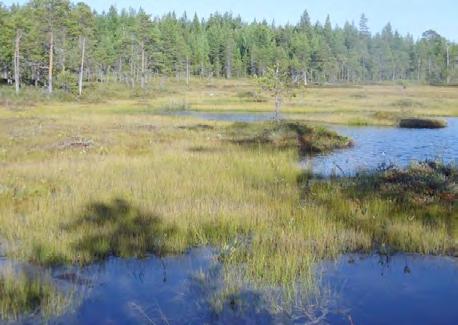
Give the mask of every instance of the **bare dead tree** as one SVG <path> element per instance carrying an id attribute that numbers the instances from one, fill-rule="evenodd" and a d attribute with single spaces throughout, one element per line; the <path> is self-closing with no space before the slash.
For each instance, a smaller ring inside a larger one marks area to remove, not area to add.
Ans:
<path id="1" fill-rule="evenodd" d="M 79 76 L 79 80 L 78 87 L 80 97 L 82 95 L 83 87 L 83 83 L 84 67 L 85 55 L 86 37 L 82 37 L 81 44 L 82 49 L 81 58 L 80 71 Z"/>
<path id="2" fill-rule="evenodd" d="M 143 40 L 140 42 L 141 52 L 141 88 L 144 89 L 145 85 L 145 44 Z"/>
<path id="3" fill-rule="evenodd" d="M 49 57 L 48 76 L 48 92 L 51 94 L 53 91 L 53 70 L 54 50 L 54 32 L 52 29 L 49 33 Z"/>
<path id="4" fill-rule="evenodd" d="M 14 74 L 15 84 L 16 94 L 18 94 L 20 90 L 20 42 L 23 34 L 21 29 L 17 29 L 16 33 L 15 42 L 14 63 Z"/>

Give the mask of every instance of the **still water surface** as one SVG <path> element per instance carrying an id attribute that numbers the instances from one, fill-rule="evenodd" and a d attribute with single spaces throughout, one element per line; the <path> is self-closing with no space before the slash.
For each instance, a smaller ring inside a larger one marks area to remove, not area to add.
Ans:
<path id="1" fill-rule="evenodd" d="M 437 160 L 458 165 L 458 118 L 448 118 L 448 128 L 440 129 L 406 129 L 383 127 L 361 127 L 331 126 L 330 128 L 342 135 L 350 137 L 354 143 L 353 148 L 335 151 L 330 154 L 320 155 L 304 161 L 302 165 L 311 167 L 314 172 L 326 176 L 332 174 L 341 175 L 353 175 L 359 171 L 376 169 L 382 165 L 388 165 L 392 164 L 405 167 L 414 161 L 420 161 L 428 159 Z"/>
<path id="2" fill-rule="evenodd" d="M 112 258 L 105 262 L 80 269 L 72 268 L 54 270 L 53 277 L 60 285 L 70 282 L 80 287 L 85 293 L 81 304 L 76 309 L 57 319 L 53 319 L 50 323 L 71 324 L 279 324 L 456 324 L 458 320 L 458 260 L 453 258 L 412 255 L 385 256 L 352 254 L 343 256 L 339 260 L 324 262 L 316 268 L 323 296 L 315 307 L 294 308 L 291 312 L 275 312 L 263 302 L 263 292 L 247 290 L 242 293 L 243 309 L 226 302 L 221 312 L 215 312 L 210 303 L 217 293 L 221 281 L 220 266 L 217 261 L 215 251 L 206 248 L 192 250 L 185 256 L 161 259 L 153 257 L 142 260 Z M 210 281 L 205 280 L 199 275 L 211 273 Z"/>

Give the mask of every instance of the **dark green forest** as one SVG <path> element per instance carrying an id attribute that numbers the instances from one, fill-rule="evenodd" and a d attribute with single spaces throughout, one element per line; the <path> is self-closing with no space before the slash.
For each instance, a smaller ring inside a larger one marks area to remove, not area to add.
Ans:
<path id="1" fill-rule="evenodd" d="M 154 76 L 165 75 L 187 80 L 190 76 L 236 78 L 263 75 L 269 67 L 277 64 L 283 68 L 295 83 L 373 83 L 397 80 L 412 80 L 424 83 L 445 84 L 458 82 L 458 44 L 449 41 L 433 30 L 427 30 L 419 40 L 410 35 L 401 35 L 388 23 L 380 32 L 369 31 L 367 18 L 363 14 L 357 23 L 347 23 L 343 26 L 335 26 L 329 16 L 324 23 L 311 21 L 308 12 L 304 11 L 296 24 L 280 25 L 264 21 L 246 22 L 230 13 L 216 13 L 207 18 L 170 13 L 161 17 L 153 17 L 142 10 L 109 8 L 108 12 L 97 13 L 84 3 L 74 3 L 64 0 L 33 0 L 24 5 L 5 6 L 0 4 L 0 73 L 3 83 L 16 84 L 18 91 L 23 84 L 45 87 L 52 93 L 53 87 L 76 92 L 87 81 L 107 82 L 112 81 L 124 82 L 132 87 L 143 86 Z"/>

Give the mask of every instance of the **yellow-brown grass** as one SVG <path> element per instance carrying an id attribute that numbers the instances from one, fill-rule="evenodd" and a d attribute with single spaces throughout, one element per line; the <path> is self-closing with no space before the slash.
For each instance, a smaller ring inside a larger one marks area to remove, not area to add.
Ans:
<path id="1" fill-rule="evenodd" d="M 226 265 L 243 265 L 244 275 L 254 283 L 290 285 L 300 278 L 309 283 L 313 282 L 313 268 L 317 261 L 348 251 L 373 249 L 375 235 L 361 227 L 348 227 L 340 212 L 365 222 L 374 216 L 387 221 L 379 224 L 389 228 L 385 236 L 387 243 L 399 249 L 429 253 L 444 253 L 456 243 L 442 224 L 427 225 L 416 219 L 389 219 L 389 201 L 381 201 L 376 197 L 365 204 L 370 207 L 371 215 L 362 213 L 356 202 L 342 195 L 339 187 L 316 187 L 311 198 L 304 187 L 302 172 L 297 165 L 298 153 L 294 148 L 283 150 L 260 145 L 248 147 L 227 141 L 222 133 L 228 123 L 201 121 L 189 118 L 156 115 L 157 110 L 183 103 L 193 109 L 221 111 L 232 110 L 270 111 L 270 103 L 251 100 L 237 94 L 255 87 L 251 82 L 220 81 L 210 88 L 204 81 L 193 81 L 196 85 L 189 89 L 181 85 L 171 94 L 164 90 L 154 96 L 94 103 L 77 103 L 39 102 L 33 107 L 0 107 L 0 236 L 10 257 L 43 264 L 64 263 L 88 263 L 111 254 L 122 256 L 140 256 L 150 252 L 161 254 L 180 253 L 193 246 L 212 245 L 221 248 Z M 372 86 L 359 88 L 307 89 L 286 104 L 284 110 L 306 120 L 346 123 L 357 117 L 369 123 L 391 124 L 404 108 L 399 108 L 399 100 L 406 97 L 413 98 L 423 104 L 407 108 L 417 115 L 457 115 L 458 95 L 452 89 L 420 87 L 407 88 Z M 322 203 L 331 200 L 332 206 Z"/>

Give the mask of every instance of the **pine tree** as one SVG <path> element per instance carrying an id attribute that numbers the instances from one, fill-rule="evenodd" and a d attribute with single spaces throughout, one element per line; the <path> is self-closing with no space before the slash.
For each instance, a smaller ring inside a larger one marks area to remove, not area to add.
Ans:
<path id="1" fill-rule="evenodd" d="M 150 16 L 145 13 L 141 8 L 136 17 L 136 23 L 135 30 L 138 43 L 139 43 L 141 56 L 141 69 L 140 67 L 141 73 L 141 88 L 143 89 L 145 88 L 146 72 L 146 49 L 152 45 L 153 40 L 152 38 L 153 34 L 151 33 L 152 29 L 152 22 Z"/>
<path id="2" fill-rule="evenodd" d="M 23 84 L 45 85 L 46 81 L 49 93 L 56 87 L 83 92 L 83 80 L 105 82 L 111 80 L 128 83 L 133 88 L 137 83 L 143 88 L 153 74 L 175 75 L 179 80 L 184 74 L 189 82 L 190 75 L 235 77 L 244 76 L 262 76 L 279 61 L 285 68 L 292 80 L 306 84 L 310 82 L 360 82 L 403 79 L 407 78 L 434 83 L 451 83 L 457 80 L 457 44 L 448 41 L 433 30 L 425 32 L 422 38 L 416 42 L 411 35 L 402 36 L 389 24 L 379 33 L 372 35 L 369 29 L 367 17 L 362 14 L 358 25 L 347 23 L 342 27 L 333 27 L 329 15 L 324 23 L 311 24 L 309 14 L 305 10 L 296 25 L 278 25 L 267 21 L 247 23 L 229 13 L 211 15 L 208 20 L 200 20 L 196 14 L 191 20 L 185 13 L 179 19 L 172 13 L 153 19 L 142 10 L 122 10 L 118 12 L 113 6 L 106 12 L 97 14 L 84 4 L 72 4 L 67 0 L 32 0 L 25 4 L 6 7 L 0 4 L 0 76 L 10 82 L 15 81 L 17 92 Z"/>
<path id="3" fill-rule="evenodd" d="M 43 34 L 47 35 L 48 61 L 48 92 L 52 94 L 53 90 L 54 64 L 55 47 L 58 37 L 65 37 L 65 31 L 63 28 L 65 25 L 67 16 L 70 10 L 70 3 L 66 0 L 34 0 L 30 3 L 34 10 L 34 14 L 36 18 L 37 27 Z"/>
<path id="4" fill-rule="evenodd" d="M 368 26 L 368 20 L 364 13 L 363 13 L 360 18 L 359 27 L 359 32 L 362 38 L 370 38 L 371 34 L 370 35 L 370 30 Z"/>
<path id="5" fill-rule="evenodd" d="M 79 71 L 78 86 L 78 93 L 81 97 L 83 90 L 84 66 L 86 58 L 87 46 L 88 41 L 92 39 L 94 33 L 95 25 L 95 19 L 90 8 L 86 4 L 82 3 L 78 3 L 72 12 L 72 21 L 76 23 L 73 27 L 72 30 L 73 35 L 77 38 L 81 49 L 81 55 Z"/>

